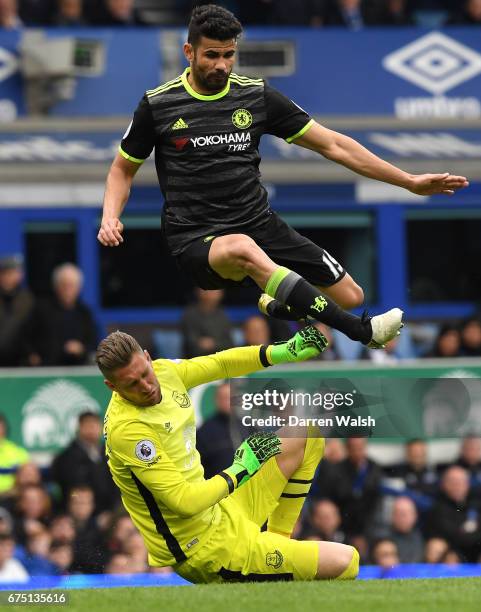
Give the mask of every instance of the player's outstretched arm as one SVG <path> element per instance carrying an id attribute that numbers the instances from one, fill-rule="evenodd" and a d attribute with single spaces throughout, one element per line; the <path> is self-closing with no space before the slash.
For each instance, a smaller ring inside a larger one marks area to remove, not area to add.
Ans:
<path id="1" fill-rule="evenodd" d="M 122 231 L 123 233 L 123 225 L 120 220 L 120 217 L 128 199 L 133 179 L 140 166 L 138 163 L 132 162 L 117 154 L 113 162 L 107 177 L 103 208 L 103 214 L 100 228 L 98 234 L 98 239 L 101 244 L 105 246 L 117 246 L 123 242 Z"/>
<path id="2" fill-rule="evenodd" d="M 227 496 L 253 476 L 268 459 L 280 453 L 281 440 L 274 433 L 261 433 L 250 436 L 242 443 L 235 453 L 233 464 L 218 474 L 207 480 L 188 481 L 168 455 L 154 429 L 142 423 L 133 421 L 122 423 L 113 430 L 108 438 L 109 459 L 113 467 L 120 465 L 129 469 L 135 477 L 152 495 L 180 517 L 188 518 L 206 510 Z"/>
<path id="3" fill-rule="evenodd" d="M 427 196 L 437 194 L 452 195 L 456 190 L 469 186 L 466 177 L 451 175 L 450 173 L 413 175 L 406 172 L 378 157 L 352 138 L 324 127 L 315 122 L 311 128 L 293 142 L 298 145 L 315 151 L 327 158 L 341 164 L 363 176 L 381 181 L 405 188 L 415 194 Z"/>
<path id="4" fill-rule="evenodd" d="M 328 340 L 313 326 L 309 326 L 297 332 L 290 340 L 267 346 L 251 346 L 228 349 L 215 354 L 183 360 L 175 364 L 177 372 L 187 389 L 216 380 L 227 379 L 248 374 L 272 365 L 302 361 L 316 357 L 328 347 Z"/>

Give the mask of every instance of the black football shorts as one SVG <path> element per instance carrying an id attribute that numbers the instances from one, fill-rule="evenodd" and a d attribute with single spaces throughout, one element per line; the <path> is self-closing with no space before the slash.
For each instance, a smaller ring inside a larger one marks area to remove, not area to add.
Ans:
<path id="1" fill-rule="evenodd" d="M 176 258 L 179 267 L 192 278 L 197 286 L 204 289 L 217 289 L 238 286 L 246 286 L 253 285 L 254 281 L 248 277 L 239 282 L 223 278 L 212 269 L 208 262 L 208 258 L 210 247 L 215 237 L 232 233 L 242 233 L 251 237 L 264 252 L 276 263 L 297 273 L 315 286 L 328 287 L 340 281 L 347 272 L 328 252 L 297 232 L 279 217 L 276 213 L 272 212 L 267 222 L 262 227 L 251 230 L 224 232 L 220 234 L 208 234 L 204 237 L 197 239 L 181 253 Z"/>

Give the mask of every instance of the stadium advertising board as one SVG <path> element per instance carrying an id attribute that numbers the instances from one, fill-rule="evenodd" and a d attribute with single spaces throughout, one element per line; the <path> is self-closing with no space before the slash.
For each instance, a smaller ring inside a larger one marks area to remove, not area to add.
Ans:
<path id="1" fill-rule="evenodd" d="M 22 89 L 22 84 L 19 69 L 18 47 L 20 40 L 20 35 L 18 31 L 2 31 L 0 34 L 0 123 L 9 122 L 24 114 L 24 109 Z"/>
<path id="2" fill-rule="evenodd" d="M 297 71 L 288 78 L 272 78 L 272 84 L 296 96 L 296 102 L 312 113 L 339 116 L 345 115 L 392 116 L 401 119 L 441 119 L 456 118 L 473 119 L 481 116 L 481 40 L 476 29 L 450 28 L 440 31 L 427 32 L 417 29 L 377 29 L 354 32 L 328 29 L 304 34 L 297 39 Z"/>
<path id="3" fill-rule="evenodd" d="M 476 28 L 456 28 L 428 32 L 413 28 L 363 30 L 355 33 L 331 28 L 323 30 L 257 29 L 248 30 L 243 38 L 248 42 L 277 40 L 289 46 L 291 70 L 278 71 L 272 67 L 263 67 L 272 84 L 291 96 L 312 114 L 340 116 L 388 116 L 403 119 L 475 119 L 481 117 L 481 38 Z M 86 70 L 81 64 L 75 67 L 75 87 L 72 98 L 58 103 L 52 111 L 57 116 L 88 116 L 129 115 L 136 106 L 144 90 L 169 79 L 184 68 L 180 45 L 186 32 L 151 29 L 139 31 L 131 30 L 125 32 L 97 29 L 44 30 L 47 39 L 73 37 L 82 44 L 77 55 L 82 62 L 92 55 L 92 44 L 102 49 L 102 63 L 94 70 Z M 18 69 L 18 51 L 22 34 L 2 32 L 0 38 L 0 114 L 4 121 L 24 114 L 22 85 Z"/>
<path id="4" fill-rule="evenodd" d="M 79 413 L 87 411 L 98 412 L 102 418 L 111 395 L 95 368 L 80 368 L 76 370 L 47 369 L 43 371 L 19 370 L 14 373 L 10 370 L 0 371 L 0 391 L 2 398 L 2 412 L 6 415 L 9 425 L 9 437 L 33 452 L 54 452 L 67 445 L 75 435 Z M 441 364 L 400 365 L 394 370 L 389 367 L 352 367 L 320 366 L 314 370 L 298 368 L 279 371 L 275 377 L 275 371 L 254 375 L 251 380 L 257 381 L 250 391 L 257 391 L 261 379 L 271 379 L 285 386 L 286 380 L 298 386 L 304 386 L 306 381 L 341 380 L 362 390 L 373 381 L 384 379 L 396 379 L 395 389 L 402 389 L 404 379 L 407 386 L 414 390 L 409 397 L 428 397 L 428 407 L 424 433 L 417 424 L 417 434 L 446 437 L 442 432 L 430 429 L 429 411 L 437 380 L 453 380 L 453 395 L 456 404 L 460 396 L 456 386 L 460 380 L 466 380 L 462 397 L 480 396 L 481 366 L 445 362 Z M 198 411 L 199 422 L 213 413 L 215 384 L 199 386 L 191 391 L 192 400 Z M 403 396 L 399 393 L 399 399 L 391 397 L 395 409 L 407 419 L 415 418 L 417 412 L 405 410 L 399 403 Z M 465 408 L 464 403 L 461 413 L 460 433 L 468 421 L 463 415 Z M 378 406 L 379 402 L 371 402 L 367 396 L 373 392 L 370 386 L 366 396 L 372 406 Z M 476 404 L 476 416 L 481 410 L 481 404 Z M 416 381 L 426 381 L 421 384 L 422 394 Z M 444 387 L 440 390 L 446 395 Z"/>

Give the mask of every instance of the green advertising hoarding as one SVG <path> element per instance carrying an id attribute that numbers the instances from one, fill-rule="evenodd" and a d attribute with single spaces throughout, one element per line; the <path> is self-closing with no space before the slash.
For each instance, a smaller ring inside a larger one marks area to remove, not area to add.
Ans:
<path id="1" fill-rule="evenodd" d="M 96 412 L 103 417 L 110 395 L 96 367 L 84 368 L 0 369 L 0 412 L 6 416 L 9 427 L 9 438 L 32 452 L 52 453 L 67 445 L 75 434 L 79 414 L 86 411 Z M 369 362 L 313 362 L 300 365 L 282 366 L 262 371 L 253 376 L 271 378 L 348 378 L 352 379 L 369 377 L 481 379 L 481 360 L 425 360 L 378 367 Z M 191 396 L 198 413 L 199 422 L 210 415 L 214 409 L 215 383 L 191 390 Z"/>

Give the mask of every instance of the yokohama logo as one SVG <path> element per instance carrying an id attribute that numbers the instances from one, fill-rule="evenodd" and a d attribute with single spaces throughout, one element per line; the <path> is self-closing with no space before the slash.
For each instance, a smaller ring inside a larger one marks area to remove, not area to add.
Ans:
<path id="1" fill-rule="evenodd" d="M 251 142 L 251 137 L 249 132 L 235 133 L 215 135 L 203 136 L 191 139 L 195 148 L 223 144 L 243 144 Z"/>

